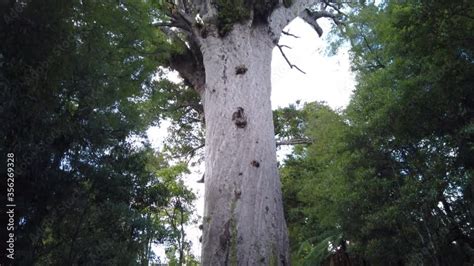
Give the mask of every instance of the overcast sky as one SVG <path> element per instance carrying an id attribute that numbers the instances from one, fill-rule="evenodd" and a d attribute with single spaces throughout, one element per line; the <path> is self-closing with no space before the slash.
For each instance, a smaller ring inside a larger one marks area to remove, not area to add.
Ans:
<path id="1" fill-rule="evenodd" d="M 328 41 L 325 37 L 319 38 L 314 30 L 300 19 L 296 19 L 284 30 L 299 37 L 299 38 L 283 35 L 280 40 L 280 44 L 289 45 L 291 49 L 283 48 L 288 59 L 307 74 L 304 74 L 295 69 L 290 68 L 277 48 L 273 50 L 272 73 L 272 108 L 284 107 L 299 100 L 303 102 L 324 101 L 334 109 L 343 108 L 348 104 L 354 87 L 354 76 L 350 71 L 350 64 L 347 49 L 341 49 L 336 56 L 328 57 L 326 51 Z M 185 177 L 185 183 L 199 196 L 196 204 L 197 214 L 202 217 L 204 202 L 203 198 L 205 185 L 196 183 L 202 176 L 203 166 L 192 169 L 194 173 Z M 166 127 L 168 123 L 164 122 L 161 128 L 149 128 L 148 135 L 153 146 L 159 150 L 166 135 Z M 200 256 L 200 247 L 199 238 L 201 233 L 197 225 L 187 229 L 187 238 L 193 242 L 193 254 Z M 329 32 L 330 25 L 329 21 L 322 21 L 321 25 L 325 32 L 324 36 Z M 160 257 L 164 258 L 163 250 L 155 249 Z M 284 157 L 286 151 L 279 151 L 279 159 Z"/>
<path id="2" fill-rule="evenodd" d="M 345 107 L 349 102 L 351 93 L 354 88 L 354 77 L 350 70 L 350 64 L 347 49 L 341 49 L 336 56 L 326 57 L 326 50 L 328 43 L 326 36 L 329 31 L 330 25 L 328 21 L 321 21 L 321 25 L 325 31 L 323 38 L 319 38 L 315 31 L 307 24 L 297 17 L 285 30 L 301 38 L 294 38 L 290 36 L 283 35 L 280 40 L 280 44 L 289 45 L 292 49 L 283 48 L 288 59 L 307 74 L 304 74 L 295 69 L 291 69 L 286 62 L 278 49 L 274 49 L 272 65 L 272 108 L 283 107 L 298 100 L 302 100 L 302 102 L 319 101 L 325 101 L 333 108 Z"/>

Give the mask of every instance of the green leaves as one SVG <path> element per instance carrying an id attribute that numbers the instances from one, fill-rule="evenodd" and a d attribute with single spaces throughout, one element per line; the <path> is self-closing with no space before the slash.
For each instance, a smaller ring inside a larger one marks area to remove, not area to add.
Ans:
<path id="1" fill-rule="evenodd" d="M 473 42 L 467 41 L 472 25 L 473 5 L 464 1 L 454 5 L 445 1 L 414 1 L 398 2 L 390 1 L 379 6 L 369 5 L 354 9 L 344 35 L 351 42 L 353 67 L 357 72 L 358 85 L 350 104 L 344 112 L 340 114 L 321 108 L 306 109 L 302 121 L 306 134 L 315 140 L 314 144 L 296 150 L 286 161 L 282 171 L 283 189 L 288 209 L 288 220 L 293 251 L 298 245 L 316 249 L 319 242 L 304 234 L 315 230 L 320 241 L 325 232 L 340 232 L 348 242 L 348 254 L 361 254 L 373 264 L 399 263 L 412 264 L 438 264 L 455 265 L 472 261 L 472 229 L 467 221 L 472 220 L 472 135 L 470 129 L 473 115 L 472 90 L 474 67 L 467 54 L 474 50 Z M 307 258 L 308 264 L 320 262 Z"/>
<path id="2" fill-rule="evenodd" d="M 163 210 L 174 208 L 173 201 L 180 200 L 185 222 L 191 222 L 194 194 L 184 186 L 181 176 L 187 173 L 187 169 L 181 165 L 170 167 L 164 158 L 151 149 L 146 137 L 146 131 L 150 126 L 159 124 L 160 119 L 175 113 L 164 113 L 169 94 L 160 92 L 154 81 L 157 67 L 165 62 L 177 48 L 171 45 L 166 36 L 152 25 L 160 11 L 148 1 L 50 1 L 36 2 L 28 1 L 19 17 L 9 22 L 0 21 L 1 55 L 0 77 L 2 105 L 0 109 L 2 143 L 0 147 L 2 153 L 13 152 L 22 164 L 18 169 L 17 198 L 17 262 L 21 264 L 53 265 L 57 264 L 106 265 L 135 265 L 139 262 L 145 266 L 152 257 L 151 244 L 182 236 L 168 230 L 171 220 L 165 218 Z"/>

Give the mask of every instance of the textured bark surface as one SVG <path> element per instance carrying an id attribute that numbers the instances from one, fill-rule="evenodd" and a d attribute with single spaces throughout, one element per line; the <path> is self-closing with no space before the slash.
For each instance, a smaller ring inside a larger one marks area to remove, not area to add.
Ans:
<path id="1" fill-rule="evenodd" d="M 186 84 L 200 93 L 206 121 L 205 208 L 203 219 L 202 254 L 202 265 L 289 265 L 287 230 L 284 217 L 281 191 L 276 159 L 276 147 L 270 98 L 271 92 L 271 58 L 273 48 L 277 45 L 290 66 L 294 67 L 285 56 L 278 42 L 283 28 L 295 18 L 299 16 L 321 33 L 316 19 L 323 17 L 336 18 L 331 13 L 323 12 L 330 2 L 326 1 L 320 12 L 314 12 L 318 0 L 252 0 L 240 2 L 221 0 L 179 0 L 169 4 L 169 21 L 160 21 L 155 24 L 167 28 L 164 32 L 176 39 L 185 52 L 179 51 L 171 56 L 169 66 L 179 72 Z"/>
<path id="2" fill-rule="evenodd" d="M 206 75 L 206 89 L 202 94 L 206 123 L 206 138 L 205 211 L 203 221 L 202 265 L 288 265 L 288 245 L 287 230 L 284 217 L 279 177 L 277 170 L 276 151 L 270 98 L 271 94 L 271 57 L 274 44 L 268 32 L 268 27 L 250 27 L 246 25 L 235 25 L 233 31 L 223 38 L 211 36 L 203 40 L 201 48 Z"/>

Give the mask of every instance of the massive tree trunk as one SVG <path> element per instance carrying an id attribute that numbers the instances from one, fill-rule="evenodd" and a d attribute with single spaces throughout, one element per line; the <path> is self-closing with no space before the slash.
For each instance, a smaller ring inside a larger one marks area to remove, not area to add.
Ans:
<path id="1" fill-rule="evenodd" d="M 273 44 L 264 27 L 249 27 L 245 25 L 236 25 L 233 31 L 223 38 L 217 37 L 208 37 L 201 47 L 206 75 L 206 88 L 202 95 L 206 124 L 205 211 L 203 221 L 202 265 L 288 265 L 288 240 L 282 205 L 280 182 L 277 171 L 276 150 L 270 98 L 271 94 L 271 59 Z"/>
<path id="2" fill-rule="evenodd" d="M 171 4 L 169 12 L 170 21 L 157 23 L 161 26 L 176 27 L 163 29 L 176 40 L 183 39 L 177 42 L 185 51 L 173 55 L 168 65 L 178 71 L 186 83 L 200 93 L 203 104 L 206 124 L 205 193 L 205 211 L 203 219 L 202 265 L 289 265 L 287 231 L 284 217 L 280 182 L 277 171 L 276 150 L 270 97 L 271 93 L 271 62 L 272 50 L 278 43 L 283 27 L 298 16 L 314 27 L 320 35 L 321 30 L 315 19 L 323 17 L 335 18 L 330 12 L 307 9 L 319 1 L 313 0 L 253 0 L 245 1 L 209 0 L 177 0 L 177 5 Z"/>

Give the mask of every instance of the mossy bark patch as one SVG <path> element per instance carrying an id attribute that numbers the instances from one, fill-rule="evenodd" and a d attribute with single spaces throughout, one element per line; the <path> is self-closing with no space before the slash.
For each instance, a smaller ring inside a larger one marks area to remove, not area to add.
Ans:
<path id="1" fill-rule="evenodd" d="M 266 22 L 271 13 L 278 5 L 279 0 L 215 0 L 213 3 L 217 10 L 217 27 L 219 35 L 222 37 L 226 35 L 233 29 L 233 25 L 237 23 L 242 23 L 252 18 L 254 24 L 258 24 Z M 293 0 L 284 0 L 285 7 L 290 6 Z"/>
<path id="2" fill-rule="evenodd" d="M 220 36 L 224 36 L 232 30 L 234 24 L 243 22 L 251 18 L 251 6 L 248 1 L 244 0 L 215 0 L 214 3 L 218 13 L 217 16 L 217 26 L 218 32 Z"/>

